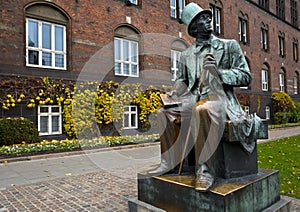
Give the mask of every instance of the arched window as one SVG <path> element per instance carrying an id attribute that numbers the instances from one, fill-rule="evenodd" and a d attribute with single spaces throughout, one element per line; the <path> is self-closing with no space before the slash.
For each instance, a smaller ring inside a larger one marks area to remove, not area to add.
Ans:
<path id="1" fill-rule="evenodd" d="M 185 0 L 170 0 L 170 16 L 175 19 L 181 19 L 181 17 L 182 11 L 186 4 Z"/>
<path id="2" fill-rule="evenodd" d="M 213 25 L 214 31 L 216 35 L 220 35 L 222 32 L 222 27 L 223 23 L 222 16 L 222 9 L 223 7 L 221 1 L 217 0 L 209 0 L 210 10 L 212 11 L 213 17 L 212 23 Z"/>
<path id="3" fill-rule="evenodd" d="M 58 69 L 67 70 L 67 33 L 66 33 L 69 21 L 69 17 L 65 14 L 63 10 L 51 3 L 46 2 L 40 3 L 41 2 L 27 5 L 25 9 L 26 23 L 26 65 L 28 66 L 46 68 Z"/>
<path id="4" fill-rule="evenodd" d="M 248 15 L 241 12 L 239 14 L 238 26 L 239 28 L 239 41 L 244 44 L 245 44 L 249 43 L 249 39 L 248 26 Z"/>
<path id="5" fill-rule="evenodd" d="M 298 94 L 299 92 L 299 72 L 297 71 L 295 71 L 294 76 L 293 82 L 293 86 L 294 94 Z"/>
<path id="6" fill-rule="evenodd" d="M 172 43 L 171 48 L 171 76 L 172 76 L 171 80 L 174 81 L 176 80 L 177 73 L 178 69 L 178 63 L 180 59 L 181 53 L 183 51 L 187 48 L 187 44 L 185 43 L 181 40 L 176 40 Z"/>
<path id="7" fill-rule="evenodd" d="M 281 92 L 285 92 L 286 88 L 285 83 L 286 85 L 285 81 L 286 77 L 285 76 L 285 69 L 283 68 L 281 68 L 279 75 L 279 89 Z"/>
<path id="8" fill-rule="evenodd" d="M 114 32 L 114 57 L 115 67 L 114 72 L 115 70 L 115 75 L 120 76 L 125 76 L 138 77 L 139 75 L 139 35 L 140 33 L 134 28 L 130 26 L 126 25 L 122 25 L 122 26 L 117 27 Z"/>
<path id="9" fill-rule="evenodd" d="M 268 51 L 269 47 L 269 37 L 268 32 L 269 34 L 269 28 L 268 24 L 262 23 L 261 24 L 261 46 L 262 50 L 267 51 Z"/>
<path id="10" fill-rule="evenodd" d="M 261 77 L 262 87 L 262 91 L 268 91 L 269 89 L 269 69 L 267 65 L 265 64 L 263 64 L 261 72 Z"/>
<path id="11" fill-rule="evenodd" d="M 280 31 L 279 30 L 278 37 L 278 52 L 281 57 L 285 57 L 285 52 L 286 54 L 285 49 L 285 33 Z"/>

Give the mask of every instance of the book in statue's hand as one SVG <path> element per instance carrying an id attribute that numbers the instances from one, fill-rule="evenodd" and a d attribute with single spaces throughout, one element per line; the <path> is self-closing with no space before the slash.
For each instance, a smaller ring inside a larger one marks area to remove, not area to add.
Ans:
<path id="1" fill-rule="evenodd" d="M 180 106 L 182 103 L 175 98 L 174 96 L 171 96 L 167 94 L 160 94 L 160 97 L 164 108 L 171 107 Z"/>

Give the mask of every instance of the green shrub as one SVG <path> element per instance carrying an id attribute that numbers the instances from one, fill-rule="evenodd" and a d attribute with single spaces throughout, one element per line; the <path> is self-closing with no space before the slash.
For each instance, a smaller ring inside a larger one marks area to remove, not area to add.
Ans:
<path id="1" fill-rule="evenodd" d="M 274 123 L 277 124 L 285 124 L 289 122 L 290 117 L 290 113 L 286 112 L 276 112 L 274 115 Z"/>
<path id="2" fill-rule="evenodd" d="M 296 101 L 294 101 L 295 105 L 295 108 L 291 109 L 290 113 L 290 117 L 289 122 L 292 123 L 296 123 L 300 122 L 300 102 Z"/>
<path id="3" fill-rule="evenodd" d="M 33 143 L 37 142 L 41 140 L 39 136 L 38 131 L 33 123 L 29 120 L 22 117 L 20 118 L 8 118 L 0 119 L 0 146 L 7 145 L 17 144 L 21 144 L 23 142 L 29 143 Z"/>
<path id="4" fill-rule="evenodd" d="M 274 92 L 271 97 L 274 107 L 274 111 L 277 112 L 289 112 L 290 110 L 295 108 L 295 104 L 291 97 L 285 92 Z"/>

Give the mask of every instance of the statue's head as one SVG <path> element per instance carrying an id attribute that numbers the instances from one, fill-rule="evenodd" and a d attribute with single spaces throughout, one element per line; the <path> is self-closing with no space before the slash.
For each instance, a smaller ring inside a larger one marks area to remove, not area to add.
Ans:
<path id="1" fill-rule="evenodd" d="M 196 37 L 196 33 L 194 28 L 197 23 L 196 23 L 199 19 L 200 16 L 204 16 L 209 18 L 210 19 L 210 23 L 211 25 L 212 14 L 213 13 L 209 10 L 204 9 L 195 3 L 192 2 L 185 6 L 182 12 L 182 17 L 181 19 L 183 23 L 187 26 L 187 31 L 190 36 L 195 37 Z M 210 27 L 211 28 L 209 33 L 213 32 L 212 31 L 212 28 Z M 207 29 L 202 29 L 205 30 Z"/>

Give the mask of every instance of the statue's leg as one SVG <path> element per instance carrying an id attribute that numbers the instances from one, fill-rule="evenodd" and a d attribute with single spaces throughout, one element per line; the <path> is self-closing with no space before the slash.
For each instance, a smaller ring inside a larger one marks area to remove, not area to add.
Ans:
<path id="1" fill-rule="evenodd" d="M 160 166 L 153 170 L 149 171 L 149 174 L 162 174 L 170 171 L 177 165 L 176 160 L 177 162 L 176 158 L 178 154 L 178 145 L 173 145 L 176 143 L 181 127 L 181 120 L 179 111 L 175 109 L 170 108 L 168 109 L 160 108 L 157 113 L 158 121 L 158 126 L 160 135 L 161 155 L 161 162 Z"/>
<path id="2" fill-rule="evenodd" d="M 199 101 L 193 109 L 193 114 L 191 122 L 191 129 L 192 133 L 195 143 L 195 151 L 196 167 L 195 171 L 196 175 L 196 189 L 204 191 L 208 190 L 213 184 L 214 180 L 215 168 L 213 164 L 213 156 L 221 140 L 223 133 L 225 125 L 225 119 L 226 115 L 225 110 L 222 106 L 222 102 L 221 102 L 216 99 L 212 99 L 208 98 L 210 99 Z"/>

